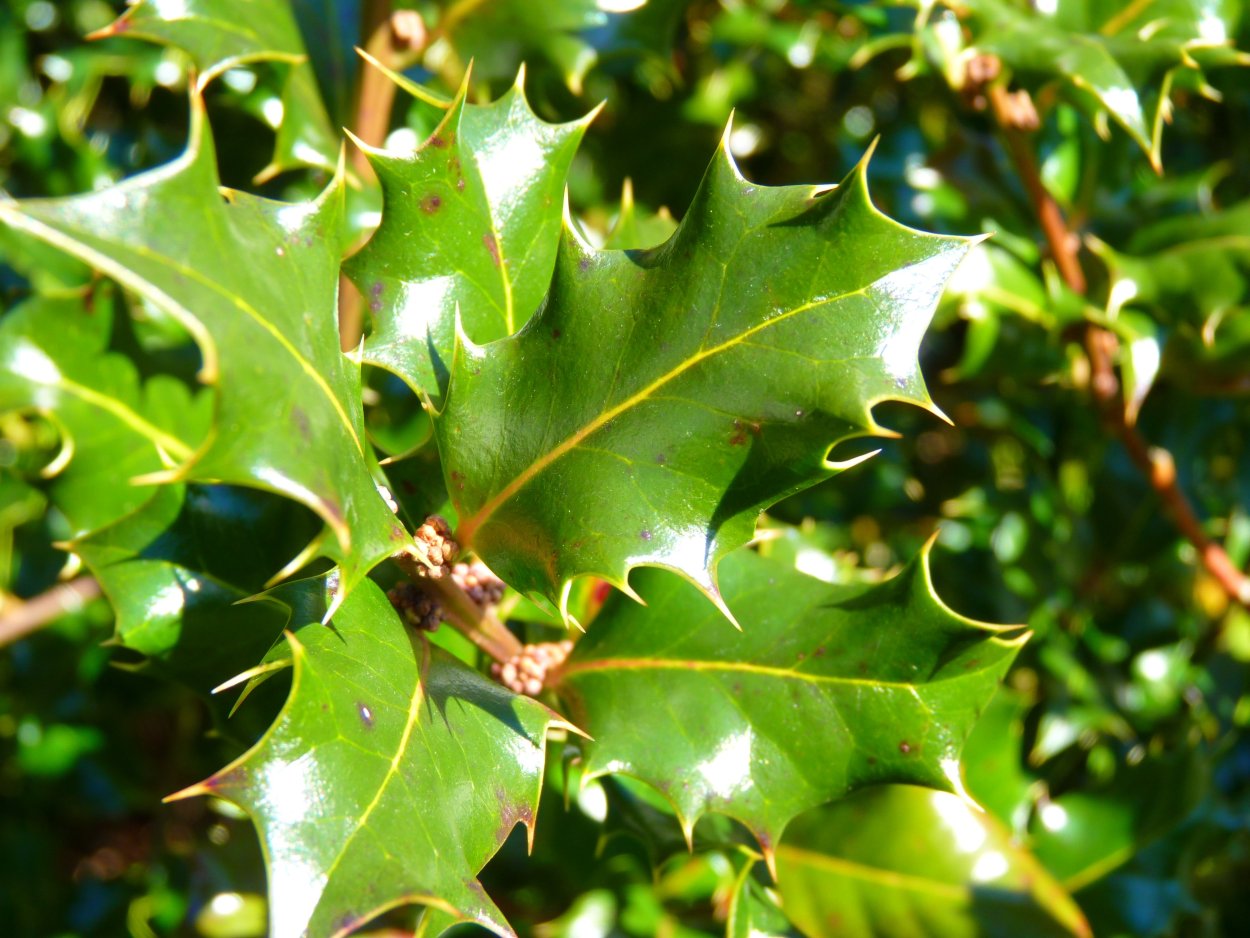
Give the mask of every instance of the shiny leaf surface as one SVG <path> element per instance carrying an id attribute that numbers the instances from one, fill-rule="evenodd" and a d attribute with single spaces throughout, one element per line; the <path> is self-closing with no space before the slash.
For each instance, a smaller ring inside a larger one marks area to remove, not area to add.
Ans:
<path id="1" fill-rule="evenodd" d="M 1018 848 L 998 822 L 953 795 L 905 786 L 888 786 L 864 791 L 851 798 L 806 814 L 794 823 L 777 851 L 778 885 L 784 911 L 809 938 L 901 938 L 1017 935 L 1054 936 L 1092 934 L 1076 904 L 1030 855 Z"/>
<path id="2" fill-rule="evenodd" d="M 504 690 L 427 643 L 402 623 L 379 588 L 367 581 L 344 601 L 327 627 L 320 624 L 334 589 L 320 578 L 285 584 L 263 601 L 280 601 L 290 609 L 288 646 L 294 669 L 290 699 L 272 728 L 256 746 L 232 765 L 179 795 L 216 794 L 244 808 L 259 828 L 269 872 L 271 936 L 346 935 L 385 909 L 408 904 L 429 905 L 507 936 L 512 931 L 474 878 L 518 822 L 532 828 L 541 785 L 547 729 L 564 723 L 543 705 Z"/>
<path id="3" fill-rule="evenodd" d="M 288 0 L 186 0 L 176 3 L 163 3 L 158 0 L 140 0 L 102 34 L 132 36 L 179 48 L 191 56 L 203 82 L 234 68 L 257 62 L 285 63 L 287 70 L 274 126 L 277 136 L 272 162 L 259 174 L 262 179 L 302 166 L 334 171 L 341 146 L 323 104 L 312 67 L 308 63 L 298 27 Z"/>
<path id="4" fill-rule="evenodd" d="M 1230 39 L 1237 34 L 1240 4 L 1219 0 L 1149 0 L 1139 3 L 1087 3 L 1083 0 L 1066 0 L 1045 10 L 998 0 L 963 0 L 956 5 L 975 14 L 974 42 L 979 50 L 997 55 L 1009 66 L 1026 77 L 1058 78 L 1071 87 L 1079 103 L 1091 105 L 1094 112 L 1109 114 L 1158 166 L 1162 125 L 1167 113 L 1168 96 L 1176 73 L 1183 69 L 1200 70 L 1202 64 L 1246 64 L 1250 60 L 1229 48 Z"/>
<path id="5" fill-rule="evenodd" d="M 657 565 L 679 571 L 716 597 L 715 567 L 723 555 L 751 539 L 759 510 L 838 471 L 825 456 L 835 442 L 880 431 L 870 412 L 875 403 L 892 398 L 930 407 L 915 355 L 944 283 L 967 249 L 967 239 L 922 234 L 896 224 L 873 209 L 863 163 L 833 192 L 811 187 L 759 187 L 742 179 L 722 143 L 681 226 L 666 244 L 648 251 L 594 251 L 566 226 L 546 304 L 518 335 L 481 347 L 464 338 L 452 361 L 446 406 L 436 420 L 436 433 L 464 543 L 472 544 L 488 565 L 518 590 L 561 604 L 575 576 L 592 573 L 621 586 L 635 565 Z"/>
<path id="6" fill-rule="evenodd" d="M 768 853 L 794 815 L 868 784 L 903 781 L 952 791 L 957 782 L 962 745 L 1023 640 L 1000 637 L 993 628 L 955 615 L 935 598 L 924 555 L 891 581 L 872 587 L 830 585 L 747 550 L 725 559 L 724 596 L 743 628 L 735 633 L 691 585 L 663 571 L 643 571 L 637 578 L 646 607 L 618 596 L 605 607 L 558 674 L 556 688 L 574 722 L 591 734 L 583 757 L 588 777 L 623 772 L 655 786 L 671 801 L 688 833 L 702 813 L 713 810 L 743 821 Z"/>
<path id="7" fill-rule="evenodd" d="M 61 452 L 43 472 L 52 477 L 51 498 L 68 520 L 72 536 L 103 526 L 141 507 L 152 495 L 151 488 L 131 484 L 131 480 L 187 459 L 208 430 L 211 401 L 209 394 L 194 395 L 178 380 L 161 375 L 142 382 L 134 364 L 125 356 L 108 351 L 115 301 L 109 290 L 100 290 L 89 305 L 80 298 L 34 298 L 9 311 L 0 322 L 0 412 L 20 410 L 43 414 L 52 420 L 61 433 Z"/>
<path id="8" fill-rule="evenodd" d="M 539 120 L 529 108 L 520 79 L 508 93 L 490 105 L 467 104 L 463 91 L 433 134 L 412 154 L 369 149 L 368 155 L 383 187 L 384 207 L 381 225 L 364 248 L 345 267 L 367 300 L 376 326 L 365 347 L 366 360 L 390 369 L 435 400 L 442 397 L 455 338 L 457 309 L 464 331 L 476 342 L 487 342 L 512 334 L 533 314 L 548 287 L 559 238 L 563 192 L 569 167 L 588 120 L 553 126 Z"/>
<path id="9" fill-rule="evenodd" d="M 75 542 L 72 547 L 97 577 L 116 614 L 116 643 L 156 660 L 148 666 L 205 693 L 258 662 L 283 629 L 285 618 L 268 603 L 240 603 L 260 590 L 283 557 L 292 560 L 318 531 L 318 519 L 297 503 L 267 493 L 241 488 L 174 484 L 159 487 L 143 507 L 126 518 Z"/>
<path id="10" fill-rule="evenodd" d="M 212 141 L 199 98 L 193 98 L 191 144 L 180 160 L 108 190 L 61 200 L 0 202 L 0 221 L 83 259 L 176 318 L 195 337 L 204 358 L 200 379 L 216 388 L 213 431 L 195 452 L 179 451 L 176 467 L 162 476 L 164 480 L 207 480 L 259 487 L 291 497 L 313 509 L 334 532 L 326 549 L 343 564 L 345 589 L 407 539 L 374 485 L 376 464 L 364 434 L 358 364 L 338 352 L 335 306 L 342 207 L 342 179 L 336 179 L 315 202 L 286 204 L 238 192 L 219 194 Z"/>

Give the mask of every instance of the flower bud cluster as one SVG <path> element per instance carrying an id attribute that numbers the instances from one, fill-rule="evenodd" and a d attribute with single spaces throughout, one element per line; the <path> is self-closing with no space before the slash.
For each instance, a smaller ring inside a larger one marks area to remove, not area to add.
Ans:
<path id="1" fill-rule="evenodd" d="M 398 583 L 388 591 L 387 595 L 393 605 L 407 623 L 418 630 L 430 632 L 436 631 L 441 623 L 442 611 L 438 602 L 415 585 L 407 581 Z"/>
<path id="2" fill-rule="evenodd" d="M 451 564 L 458 552 L 459 548 L 446 521 L 438 515 L 430 515 L 414 534 L 416 540 L 424 549 L 429 566 L 420 570 L 419 574 L 433 579 L 439 579 L 452 573 Z"/>
<path id="3" fill-rule="evenodd" d="M 507 661 L 492 663 L 491 674 L 502 684 L 516 693 L 536 696 L 542 692 L 548 674 L 565 660 L 573 647 L 573 641 L 566 640 L 560 642 L 525 645 L 522 651 Z"/>
<path id="4" fill-rule="evenodd" d="M 504 595 L 505 584 L 478 560 L 471 564 L 457 563 L 452 569 L 452 576 L 457 585 L 477 604 L 482 607 L 498 604 Z"/>

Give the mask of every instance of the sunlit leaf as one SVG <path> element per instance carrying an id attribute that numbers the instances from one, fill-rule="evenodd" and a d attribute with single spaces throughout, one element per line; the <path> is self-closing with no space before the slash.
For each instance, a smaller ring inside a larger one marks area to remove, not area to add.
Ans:
<path id="1" fill-rule="evenodd" d="M 464 337 L 453 358 L 446 405 L 435 421 L 451 497 L 460 516 L 459 536 L 513 587 L 560 604 L 575 576 L 592 573 L 621 586 L 635 565 L 663 565 L 687 576 L 715 597 L 715 567 L 723 555 L 752 538 L 759 510 L 838 471 L 826 454 L 837 441 L 881 431 L 870 411 L 887 398 L 930 407 L 915 355 L 945 281 L 967 250 L 968 239 L 922 234 L 879 215 L 869 200 L 863 163 L 833 192 L 806 186 L 767 188 L 743 180 L 722 144 L 682 225 L 665 245 L 646 251 L 594 251 L 567 226 L 546 304 L 518 335 L 480 347 Z"/>

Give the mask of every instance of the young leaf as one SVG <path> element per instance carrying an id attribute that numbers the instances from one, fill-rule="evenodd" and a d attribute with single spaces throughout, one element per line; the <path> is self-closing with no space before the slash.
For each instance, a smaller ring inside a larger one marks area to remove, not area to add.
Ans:
<path id="1" fill-rule="evenodd" d="M 646 607 L 617 596 L 602 611 L 556 677 L 555 687 L 575 722 L 593 737 L 583 744 L 586 777 L 620 772 L 657 787 L 673 804 L 688 835 L 703 812 L 716 811 L 743 821 L 770 855 L 791 817 L 869 783 L 904 782 L 955 791 L 962 745 L 1025 638 L 1004 639 L 995 628 L 964 619 L 943 606 L 932 591 L 926 551 L 893 580 L 871 587 L 829 585 L 748 550 L 727 557 L 722 569 L 725 599 L 744 627 L 740 634 L 718 626 L 716 613 L 688 583 L 658 571 L 643 571 L 637 578 Z"/>
<path id="2" fill-rule="evenodd" d="M 1022 75 L 1060 79 L 1073 88 L 1080 103 L 1092 103 L 1095 113 L 1109 114 L 1159 168 L 1162 124 L 1168 114 L 1168 96 L 1175 76 L 1184 69 L 1195 70 L 1201 80 L 1202 65 L 1246 65 L 1250 58 L 1231 49 L 1230 41 L 1237 31 L 1238 14 L 1234 5 L 1209 3 L 1204 0 L 1160 0 L 1123 4 L 1054 3 L 1047 12 L 999 0 L 962 0 L 955 5 L 973 14 L 974 43 L 979 51 L 993 53 Z M 1200 80 L 1199 91 L 1215 94 Z"/>
<path id="3" fill-rule="evenodd" d="M 947 278 L 969 247 L 968 239 L 923 234 L 892 222 L 871 206 L 863 162 L 832 192 L 805 186 L 770 188 L 750 184 L 739 175 L 723 141 L 683 223 L 665 245 L 646 251 L 594 251 L 567 224 L 545 306 L 519 334 L 481 348 L 465 337 L 453 357 L 446 406 L 436 419 L 436 432 L 463 540 L 515 589 L 562 604 L 574 577 L 591 573 L 623 587 L 630 568 L 647 563 L 676 570 L 716 596 L 715 567 L 721 556 L 751 539 L 759 510 L 841 469 L 825 457 L 835 442 L 882 431 L 870 415 L 874 404 L 891 398 L 931 407 L 916 361 L 917 348 Z"/>
<path id="4" fill-rule="evenodd" d="M 178 465 L 161 476 L 162 481 L 201 480 L 255 486 L 289 496 L 315 510 L 334 532 L 328 551 L 343 564 L 343 587 L 348 590 L 375 564 L 393 552 L 408 538 L 375 488 L 376 465 L 363 430 L 359 364 L 339 352 L 335 306 L 344 182 L 338 176 L 315 202 L 290 204 L 273 202 L 240 192 L 219 192 L 213 145 L 200 97 L 193 96 L 189 150 L 175 162 L 103 191 L 65 199 L 0 202 L 0 222 L 43 240 L 87 262 L 175 317 L 195 337 L 203 356 L 201 380 L 217 387 L 212 433 L 193 453 L 175 453 Z"/>
<path id="5" fill-rule="evenodd" d="M 272 729 L 247 754 L 214 776 L 173 797 L 216 794 L 246 809 L 259 829 L 269 868 L 271 934 L 276 938 L 310 935 L 345 935 L 384 910 L 406 904 L 428 905 L 506 936 L 513 932 L 474 878 L 519 821 L 532 831 L 542 780 L 546 731 L 565 724 L 541 703 L 505 691 L 415 635 L 400 620 L 379 587 L 367 580 L 342 603 L 328 627 L 320 624 L 334 589 L 322 578 L 286 584 L 265 597 L 291 608 L 289 644 L 294 667 L 290 697 Z"/>
<path id="6" fill-rule="evenodd" d="M 134 365 L 123 355 L 107 352 L 112 327 L 114 300 L 107 289 L 95 292 L 90 309 L 81 298 L 34 298 L 9 311 L 0 322 L 0 412 L 27 409 L 47 416 L 60 429 L 62 452 L 44 472 L 53 478 L 51 497 L 68 521 L 73 536 L 101 527 L 139 508 L 152 496 L 152 490 L 130 484 L 132 478 L 159 471 L 188 458 L 208 432 L 210 395 L 193 395 L 176 379 L 158 376 L 142 384 Z"/>
<path id="7" fill-rule="evenodd" d="M 1046 938 L 1092 934 L 1077 904 L 1031 855 L 1020 848 L 997 821 L 952 795 L 904 786 L 887 786 L 865 791 L 850 799 L 814 811 L 797 820 L 777 850 L 778 885 L 785 913 L 811 938 L 899 938 L 916 935 L 938 935 L 959 938 L 987 935 L 1026 935 Z"/>
<path id="8" fill-rule="evenodd" d="M 549 282 L 559 240 L 561 199 L 569 166 L 590 118 L 562 125 L 545 124 L 533 114 L 524 96 L 521 74 L 508 94 L 486 106 L 466 102 L 467 83 L 432 136 L 412 154 L 366 149 L 381 183 L 384 199 L 382 222 L 367 245 L 344 266 L 367 300 L 376 326 L 365 347 L 365 360 L 396 372 L 415 389 L 441 400 L 454 341 L 457 309 L 466 332 L 479 343 L 513 334 L 538 307 Z"/>
<path id="9" fill-rule="evenodd" d="M 283 88 L 280 114 L 275 125 L 277 139 L 271 163 L 258 176 L 258 182 L 296 167 L 312 167 L 334 172 L 341 144 L 323 105 L 312 66 L 307 63 L 303 43 L 288 0 L 187 0 L 174 4 L 140 0 L 97 36 L 122 34 L 182 49 L 190 55 L 199 73 L 200 85 L 233 68 L 263 61 L 286 63 L 289 70 Z"/>

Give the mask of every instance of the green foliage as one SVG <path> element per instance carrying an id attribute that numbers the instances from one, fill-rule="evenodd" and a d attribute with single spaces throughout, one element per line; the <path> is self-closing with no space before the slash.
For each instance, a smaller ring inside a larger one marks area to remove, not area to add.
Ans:
<path id="1" fill-rule="evenodd" d="M 1250 556 L 1246 205 L 1249 28 L 1232 0 L 825 2 L 406 0 L 400 2 L 0 0 L 0 643 L 0 920 L 13 935 L 335 936 L 357 934 L 915 936 L 1236 934 L 1246 916 L 1250 847 L 1250 596 L 1234 595 Z M 480 568 L 444 572 L 421 522 L 444 516 Z"/>

